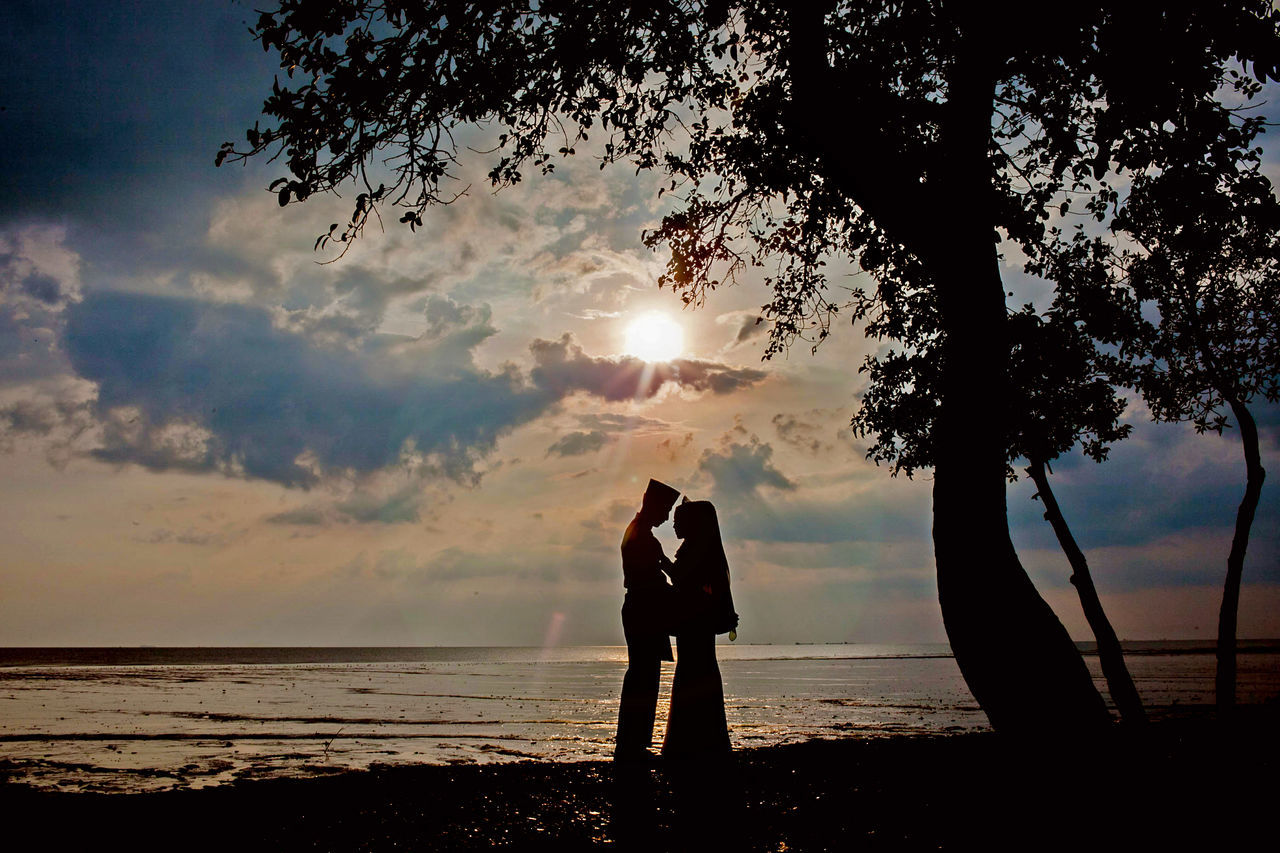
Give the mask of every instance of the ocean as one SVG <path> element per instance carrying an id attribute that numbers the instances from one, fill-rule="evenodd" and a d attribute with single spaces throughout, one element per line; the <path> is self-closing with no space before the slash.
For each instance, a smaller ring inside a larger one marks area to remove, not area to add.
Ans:
<path id="1" fill-rule="evenodd" d="M 575 761 L 609 757 L 626 654 L 623 646 L 549 648 L 0 648 L 0 778 L 40 788 L 116 792 L 203 787 L 247 779 L 320 775 L 390 763 L 467 763 L 524 760 Z M 902 736 L 980 731 L 989 727 L 945 645 L 770 645 L 724 644 L 718 646 L 732 740 L 736 750 L 816 738 Z M 1213 702 L 1213 648 L 1202 642 L 1126 643 L 1128 664 L 1149 711 L 1156 717 L 1192 711 Z M 1280 699 L 1280 640 L 1241 643 L 1238 697 L 1244 705 Z M 1105 696 L 1097 660 L 1085 646 L 1087 662 Z M 663 696 L 669 695 L 672 664 L 663 664 Z M 660 703 L 656 738 L 660 744 L 666 703 Z"/>

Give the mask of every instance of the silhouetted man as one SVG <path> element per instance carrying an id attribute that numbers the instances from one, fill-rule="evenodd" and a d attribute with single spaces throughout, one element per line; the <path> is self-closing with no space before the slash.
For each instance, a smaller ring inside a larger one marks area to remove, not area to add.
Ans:
<path id="1" fill-rule="evenodd" d="M 628 665 L 622 688 L 614 759 L 623 760 L 642 760 L 649 758 L 659 689 L 661 660 L 673 661 L 669 630 L 673 591 L 663 571 L 671 566 L 652 530 L 667 521 L 679 491 L 655 480 L 650 480 L 640 510 L 626 529 L 621 545 L 625 590 L 622 619 L 628 650 Z"/>

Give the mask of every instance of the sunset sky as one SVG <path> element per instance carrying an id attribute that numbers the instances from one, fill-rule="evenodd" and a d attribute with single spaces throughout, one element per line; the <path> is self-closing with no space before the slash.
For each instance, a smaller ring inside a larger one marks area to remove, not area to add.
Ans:
<path id="1" fill-rule="evenodd" d="M 337 263 L 311 249 L 316 236 L 350 215 L 350 199 L 319 198 L 281 210 L 265 186 L 284 169 L 264 162 L 214 169 L 214 153 L 256 120 L 277 67 L 247 33 L 251 3 L 7 3 L 0 50 L 0 645 L 476 645 L 622 642 L 619 540 L 650 476 L 718 505 L 745 641 L 943 642 L 933 575 L 929 474 L 894 479 L 870 463 L 847 425 L 864 382 L 856 367 L 875 345 L 844 320 L 814 356 L 802 342 L 785 357 L 762 363 L 766 326 L 754 323 L 768 293 L 751 277 L 691 310 L 655 283 L 664 263 L 639 238 L 664 212 L 656 178 L 622 167 L 600 171 L 589 153 L 559 165 L 555 173 L 494 194 L 484 180 L 488 159 L 472 158 L 467 197 L 430 213 L 416 235 L 387 218 Z M 1244 469 L 1238 441 L 1151 422 L 1139 403 L 1125 414 L 1136 430 L 1101 467 L 1076 455 L 1055 465 L 1053 482 L 1121 638 L 1211 638 Z M 1280 410 L 1259 406 L 1266 483 L 1246 566 L 1239 635 L 1280 637 Z M 1008 490 L 1015 543 L 1036 584 L 1077 639 L 1090 639 L 1062 556 L 1026 481 Z M 642 315 L 677 324 L 684 343 L 670 364 L 639 359 Z M 1020 301 L 1045 295 L 1010 259 L 1008 283 Z M 1280 179 L 1278 150 L 1269 139 L 1268 175 Z M 677 546 L 669 524 L 658 531 L 669 555 Z"/>

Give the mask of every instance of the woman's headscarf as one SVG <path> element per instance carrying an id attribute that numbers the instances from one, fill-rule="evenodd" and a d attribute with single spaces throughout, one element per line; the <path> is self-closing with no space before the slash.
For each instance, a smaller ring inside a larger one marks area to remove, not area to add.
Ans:
<path id="1" fill-rule="evenodd" d="M 694 589 L 710 587 L 712 601 L 711 613 L 714 630 L 718 633 L 726 632 L 737 623 L 731 595 L 727 560 L 724 550 L 715 507 L 710 501 L 685 501 L 676 507 L 675 515 L 685 539 L 675 555 L 679 562 L 689 565 L 691 573 L 688 582 Z"/>

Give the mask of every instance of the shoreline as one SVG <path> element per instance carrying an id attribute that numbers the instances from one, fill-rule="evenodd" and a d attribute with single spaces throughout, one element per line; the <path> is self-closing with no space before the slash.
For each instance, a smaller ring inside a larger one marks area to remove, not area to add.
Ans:
<path id="1" fill-rule="evenodd" d="M 78 667 L 276 665 L 328 665 L 394 663 L 446 663 L 487 660 L 486 653 L 517 653 L 507 660 L 535 663 L 583 661 L 582 653 L 608 650 L 619 663 L 625 662 L 625 644 L 559 646 L 47 646 L 0 646 L 0 670 Z M 946 642 L 923 643 L 815 642 L 743 643 L 716 642 L 720 660 L 880 660 L 954 657 Z M 1216 643 L 1208 639 L 1122 640 L 1125 655 L 1199 655 L 1216 653 Z M 1249 638 L 1237 640 L 1237 654 L 1280 654 L 1280 638 Z M 1082 640 L 1073 642 L 1082 655 L 1097 656 L 1096 641 Z M 814 657 L 794 652 L 814 648 L 826 649 L 830 652 Z M 756 649 L 770 649 L 769 654 L 750 655 Z"/>
<path id="2" fill-rule="evenodd" d="M 1073 846 L 1189 849 L 1222 847 L 1272 832 L 1270 813 L 1280 788 L 1280 705 L 1243 707 L 1230 727 L 1202 714 L 1152 723 L 1143 731 L 1115 730 L 1088 744 L 1066 742 L 1049 732 L 1035 741 L 1011 739 L 991 732 L 816 740 L 736 751 L 729 761 L 709 768 L 666 764 L 633 770 L 602 761 L 382 766 L 314 778 L 247 781 L 200 789 L 124 794 L 42 792 L 6 779 L 0 786 L 0 806 L 15 825 L 24 824 L 61 848 L 119 837 L 132 849 L 167 849 L 451 850 L 512 849 L 603 850 L 617 849 L 753 851 L 851 849 L 1065 849 Z"/>

